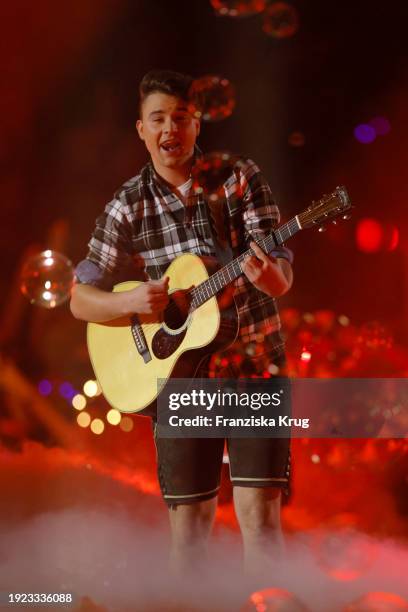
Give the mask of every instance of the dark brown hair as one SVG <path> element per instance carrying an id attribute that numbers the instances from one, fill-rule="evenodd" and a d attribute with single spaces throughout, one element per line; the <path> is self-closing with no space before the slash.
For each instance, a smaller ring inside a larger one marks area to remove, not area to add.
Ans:
<path id="1" fill-rule="evenodd" d="M 152 70 L 147 73 L 140 82 L 139 91 L 139 114 L 141 114 L 142 105 L 147 96 L 153 93 L 158 92 L 164 93 L 181 99 L 187 101 L 189 96 L 189 92 L 193 79 L 188 75 L 168 70 Z"/>

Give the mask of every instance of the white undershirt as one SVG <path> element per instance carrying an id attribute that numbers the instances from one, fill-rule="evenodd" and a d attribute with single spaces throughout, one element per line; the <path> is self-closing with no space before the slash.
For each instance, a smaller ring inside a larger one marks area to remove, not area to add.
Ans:
<path id="1" fill-rule="evenodd" d="M 192 178 L 190 177 L 185 183 L 177 187 L 177 191 L 181 194 L 183 198 L 186 198 L 190 191 L 192 186 Z"/>

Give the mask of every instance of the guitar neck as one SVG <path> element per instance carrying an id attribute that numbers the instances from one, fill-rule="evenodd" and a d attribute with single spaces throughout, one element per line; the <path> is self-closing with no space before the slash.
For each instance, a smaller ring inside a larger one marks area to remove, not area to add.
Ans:
<path id="1" fill-rule="evenodd" d="M 251 255 L 256 255 L 250 247 L 249 249 L 234 259 L 195 288 L 191 290 L 191 306 L 193 309 L 197 308 L 221 291 L 229 284 L 243 274 L 241 265 L 245 258 Z M 301 229 L 301 225 L 296 215 L 289 221 L 278 228 L 271 233 L 265 238 L 256 242 L 263 251 L 269 254 L 277 246 L 279 246 Z"/>

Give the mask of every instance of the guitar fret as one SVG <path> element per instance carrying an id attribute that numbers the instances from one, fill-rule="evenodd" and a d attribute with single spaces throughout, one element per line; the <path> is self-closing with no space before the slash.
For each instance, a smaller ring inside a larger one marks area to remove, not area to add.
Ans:
<path id="1" fill-rule="evenodd" d="M 242 264 L 245 258 L 250 255 L 255 256 L 255 252 L 250 248 L 248 250 L 237 257 L 191 291 L 191 308 L 196 309 L 214 296 L 224 287 L 240 276 L 242 273 Z M 286 223 L 269 234 L 268 236 L 257 241 L 261 249 L 268 253 L 272 251 L 274 247 L 283 243 L 297 232 L 301 227 L 296 217 L 294 217 Z"/>
<path id="2" fill-rule="evenodd" d="M 268 252 L 270 252 L 273 248 L 275 245 L 275 241 L 272 235 L 270 235 L 266 240 L 267 245 L 265 250 Z"/>

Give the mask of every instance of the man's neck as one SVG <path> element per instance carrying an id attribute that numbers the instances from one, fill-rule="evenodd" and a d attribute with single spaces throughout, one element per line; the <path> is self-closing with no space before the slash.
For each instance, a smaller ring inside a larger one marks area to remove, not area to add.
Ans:
<path id="1" fill-rule="evenodd" d="M 171 187 L 176 188 L 184 184 L 189 178 L 191 174 L 191 169 L 193 165 L 193 157 L 189 162 L 179 167 L 172 168 L 164 166 L 160 166 L 158 167 L 153 163 L 154 168 L 157 174 Z"/>

